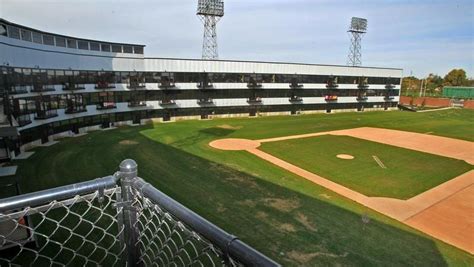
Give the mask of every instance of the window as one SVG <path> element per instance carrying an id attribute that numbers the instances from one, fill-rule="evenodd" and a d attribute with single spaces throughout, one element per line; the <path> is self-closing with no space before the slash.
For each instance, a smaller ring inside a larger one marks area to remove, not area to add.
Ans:
<path id="1" fill-rule="evenodd" d="M 77 44 L 76 40 L 71 39 L 67 39 L 67 46 L 68 48 L 72 48 L 76 49 L 77 48 Z"/>
<path id="2" fill-rule="evenodd" d="M 43 35 L 43 44 L 48 45 L 54 45 L 54 37 L 50 35 Z"/>
<path id="3" fill-rule="evenodd" d="M 41 44 L 43 43 L 42 39 L 42 35 L 41 34 L 37 32 L 33 32 L 33 42 Z"/>
<path id="4" fill-rule="evenodd" d="M 5 36 L 7 36 L 7 30 L 5 25 L 1 24 L 0 25 L 0 35 Z"/>
<path id="5" fill-rule="evenodd" d="M 56 46 L 62 47 L 66 47 L 66 39 L 62 37 L 57 37 L 59 36 L 55 37 L 56 41 Z"/>
<path id="6" fill-rule="evenodd" d="M 108 52 L 112 51 L 111 50 L 111 48 L 109 44 L 101 44 L 101 51 Z"/>
<path id="7" fill-rule="evenodd" d="M 89 50 L 89 45 L 87 41 L 78 41 L 78 48 L 84 50 Z"/>
<path id="8" fill-rule="evenodd" d="M 91 42 L 89 43 L 90 47 L 90 50 L 96 51 L 100 51 L 100 47 L 99 43 Z"/>
<path id="9" fill-rule="evenodd" d="M 9 37 L 17 39 L 20 39 L 20 35 L 19 28 L 11 26 L 8 26 L 8 33 Z"/>
<path id="10" fill-rule="evenodd" d="M 144 52 L 144 51 L 143 47 L 138 46 L 134 46 L 134 53 L 137 54 L 143 54 Z"/>
<path id="11" fill-rule="evenodd" d="M 123 46 L 123 53 L 133 53 L 133 49 L 132 46 Z"/>
<path id="12" fill-rule="evenodd" d="M 21 39 L 25 41 L 30 41 L 30 42 L 32 41 L 31 32 L 31 31 L 23 29 L 20 30 L 21 35 Z"/>
<path id="13" fill-rule="evenodd" d="M 122 53 L 122 47 L 119 45 L 112 45 L 112 52 L 117 53 Z"/>

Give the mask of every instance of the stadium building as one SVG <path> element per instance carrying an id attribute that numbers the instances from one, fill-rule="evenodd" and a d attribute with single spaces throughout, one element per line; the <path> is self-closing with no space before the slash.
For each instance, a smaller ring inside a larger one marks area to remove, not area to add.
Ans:
<path id="1" fill-rule="evenodd" d="M 276 114 L 294 114 L 316 112 L 387 110 L 396 108 L 399 98 L 402 70 L 394 68 L 354 67 L 332 65 L 224 60 L 206 60 L 145 57 L 145 45 L 116 43 L 65 36 L 34 29 L 0 19 L 0 89 L 3 93 L 3 112 L 0 125 L 3 129 L 0 138 L 0 156 L 4 161 L 12 158 L 31 146 L 48 142 L 60 136 L 78 134 L 89 130 L 127 124 L 141 124 L 153 119 L 167 121 L 185 117 L 205 119 L 220 116 L 252 116 Z"/>

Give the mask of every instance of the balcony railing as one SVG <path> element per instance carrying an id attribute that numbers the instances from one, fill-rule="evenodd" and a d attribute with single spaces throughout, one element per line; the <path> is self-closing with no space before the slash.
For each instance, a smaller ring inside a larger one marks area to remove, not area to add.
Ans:
<path id="1" fill-rule="evenodd" d="M 175 85 L 175 82 L 173 80 L 165 79 L 162 78 L 158 87 L 161 89 L 166 89 L 173 88 L 177 87 Z"/>
<path id="2" fill-rule="evenodd" d="M 160 100 L 159 103 L 161 106 L 171 106 L 176 104 L 175 100 L 169 99 L 165 99 L 167 100 Z"/>
<path id="3" fill-rule="evenodd" d="M 103 90 L 108 89 L 112 89 L 116 88 L 115 84 L 109 83 L 104 81 L 100 81 L 96 83 L 95 88 L 96 89 Z"/>
<path id="4" fill-rule="evenodd" d="M 367 101 L 368 99 L 369 98 L 365 95 L 359 95 L 357 98 L 358 101 Z"/>
<path id="5" fill-rule="evenodd" d="M 303 88 L 303 84 L 298 84 L 300 83 L 296 80 L 293 80 L 289 85 L 290 88 L 293 89 L 299 89 Z"/>
<path id="6" fill-rule="evenodd" d="M 140 89 L 144 89 L 146 88 L 146 84 L 143 82 L 133 82 L 131 83 L 126 87 L 130 89 L 136 89 L 134 90 Z"/>
<path id="7" fill-rule="evenodd" d="M 87 110 L 86 106 L 81 105 L 79 106 L 72 106 L 66 107 L 65 112 L 67 114 L 72 114 L 84 112 L 87 112 Z"/>
<path id="8" fill-rule="evenodd" d="M 28 88 L 30 87 L 26 86 L 12 86 L 10 91 L 8 92 L 11 94 L 24 94 L 28 93 Z"/>
<path id="9" fill-rule="evenodd" d="M 0 253 L 0 265 L 5 266 L 164 266 L 280 266 L 277 263 L 182 205 L 137 176 L 137 164 L 132 160 L 124 160 L 119 167 L 119 171 L 112 175 L 88 181 L 15 196 L 0 200 L 0 224 L 2 231 L 0 249 L 9 249 L 7 253 Z"/>
<path id="10" fill-rule="evenodd" d="M 214 86 L 211 82 L 207 81 L 204 81 L 197 83 L 196 87 L 202 90 L 211 89 L 215 88 L 214 87 Z"/>
<path id="11" fill-rule="evenodd" d="M 293 96 L 289 98 L 289 101 L 292 103 L 299 103 L 303 101 L 303 99 L 301 97 L 297 96 Z"/>
<path id="12" fill-rule="evenodd" d="M 252 97 L 254 98 L 250 98 L 246 101 L 250 104 L 261 104 L 262 102 L 262 98 L 260 97 Z"/>
<path id="13" fill-rule="evenodd" d="M 97 104 L 96 109 L 99 110 L 115 109 L 116 107 L 116 103 L 114 102 L 104 102 Z"/>
<path id="14" fill-rule="evenodd" d="M 333 101 L 337 101 L 338 97 L 337 95 L 326 95 L 325 97 L 325 101 L 329 101 L 327 102 Z"/>
<path id="15" fill-rule="evenodd" d="M 83 84 L 70 83 L 66 83 L 65 85 L 64 83 L 62 90 L 68 91 L 77 90 L 83 90 L 85 89 L 85 85 Z"/>
<path id="16" fill-rule="evenodd" d="M 31 123 L 32 122 L 31 117 L 31 115 L 29 114 L 23 114 L 18 116 L 17 115 L 16 120 L 17 122 L 20 127 L 24 126 Z"/>
<path id="17" fill-rule="evenodd" d="M 146 106 L 146 101 L 139 101 L 133 100 L 135 101 L 131 101 L 128 103 L 128 107 L 141 107 Z"/>
<path id="18" fill-rule="evenodd" d="M 54 85 L 45 85 L 35 84 L 37 85 L 33 85 L 31 91 L 32 93 L 47 92 L 55 91 Z"/>
<path id="19" fill-rule="evenodd" d="M 57 111 L 56 109 L 52 109 L 50 110 L 37 110 L 36 112 L 35 119 L 40 120 L 42 120 L 58 116 Z"/>
<path id="20" fill-rule="evenodd" d="M 214 103 L 213 99 L 209 98 L 201 98 L 203 99 L 198 99 L 197 102 L 199 105 L 209 105 Z"/>

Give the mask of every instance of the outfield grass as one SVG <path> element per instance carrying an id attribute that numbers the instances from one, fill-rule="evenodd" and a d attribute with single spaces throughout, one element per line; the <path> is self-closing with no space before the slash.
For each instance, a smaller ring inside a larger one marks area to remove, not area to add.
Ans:
<path id="1" fill-rule="evenodd" d="M 123 159 L 132 158 L 139 163 L 139 175 L 161 190 L 190 208 L 286 266 L 317 265 L 346 265 L 369 266 L 391 265 L 442 266 L 474 266 L 474 259 L 472 255 L 429 237 L 400 223 L 259 159 L 255 156 L 243 151 L 222 151 L 210 148 L 207 143 L 213 139 L 233 137 L 256 139 L 366 126 L 382 127 L 419 132 L 430 132 L 434 134 L 474 141 L 474 112 L 465 110 L 447 110 L 427 113 L 381 112 L 259 118 L 223 119 L 200 121 L 186 121 L 148 126 L 124 128 L 102 132 L 94 132 L 82 137 L 65 139 L 53 146 L 35 149 L 36 153 L 27 160 L 15 162 L 19 165 L 18 177 L 23 190 L 27 192 L 81 181 L 112 174 Z M 361 219 L 365 213 L 372 219 L 365 227 Z"/>
<path id="2" fill-rule="evenodd" d="M 347 136 L 324 135 L 316 137 L 286 140 L 282 141 L 262 143 L 260 149 L 288 162 L 368 196 L 379 197 L 388 197 L 402 199 L 408 199 L 472 169 L 474 167 L 464 161 L 406 149 Z M 350 154 L 356 158 L 350 160 L 340 159 L 335 156 L 339 154 Z M 374 159 L 374 155 L 378 157 L 386 168 L 381 168 Z"/>

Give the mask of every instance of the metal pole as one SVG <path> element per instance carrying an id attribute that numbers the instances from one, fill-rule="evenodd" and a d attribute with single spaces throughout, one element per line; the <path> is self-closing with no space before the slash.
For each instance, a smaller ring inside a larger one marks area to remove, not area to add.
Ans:
<path id="1" fill-rule="evenodd" d="M 126 252 L 127 254 L 127 266 L 137 266 L 138 264 L 139 252 L 137 244 L 137 240 L 138 234 L 136 226 L 137 218 L 136 210 L 133 206 L 134 196 L 131 186 L 132 181 L 137 175 L 137 164 L 134 160 L 126 159 L 120 163 L 118 176 L 120 180 L 121 189 L 123 201 L 123 216 Z"/>

